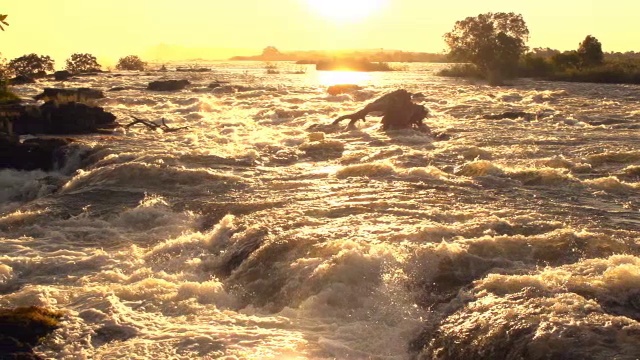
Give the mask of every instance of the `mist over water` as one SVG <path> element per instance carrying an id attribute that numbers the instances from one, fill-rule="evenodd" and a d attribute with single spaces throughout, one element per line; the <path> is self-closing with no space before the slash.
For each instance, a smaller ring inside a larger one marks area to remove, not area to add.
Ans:
<path id="1" fill-rule="evenodd" d="M 112 135 L 78 137 L 66 163 L 53 173 L 0 170 L 0 307 L 40 305 L 66 311 L 62 326 L 36 350 L 45 357 L 66 359 L 167 358 L 453 359 L 546 358 L 631 359 L 640 358 L 640 146 L 640 93 L 637 86 L 515 81 L 512 86 L 496 87 L 433 76 L 440 65 L 411 63 L 405 71 L 351 75 L 324 73 L 291 74 L 296 65 L 281 65 L 281 73 L 268 75 L 261 63 L 214 63 L 212 73 L 122 73 L 80 78 L 64 86 L 127 90 L 110 92 L 96 104 L 117 115 L 123 125 L 133 116 L 154 121 L 165 118 L 170 127 L 190 127 L 174 133 L 152 132 L 141 126 L 119 129 Z M 451 139 L 442 141 L 411 130 L 381 133 L 379 119 L 373 116 L 353 130 L 328 126 L 336 116 L 358 109 L 381 94 L 400 88 L 423 95 L 415 100 L 429 108 L 432 116 L 425 121 L 435 133 L 447 133 Z M 145 90 L 147 83 L 162 77 L 191 80 L 192 86 L 178 93 L 157 93 Z M 537 115 L 527 119 L 484 120 L 481 115 L 516 110 Z M 353 81 L 363 88 L 350 94 L 328 95 L 327 85 Z M 29 96 L 62 83 L 44 82 L 17 87 L 18 94 Z M 216 80 L 230 83 L 213 90 L 206 86 Z"/>

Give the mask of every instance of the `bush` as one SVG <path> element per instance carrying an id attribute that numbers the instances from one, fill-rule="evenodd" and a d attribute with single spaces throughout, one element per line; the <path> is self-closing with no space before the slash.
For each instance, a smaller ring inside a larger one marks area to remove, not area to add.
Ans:
<path id="1" fill-rule="evenodd" d="M 593 36 L 589 35 L 584 40 L 579 46 L 577 53 L 581 61 L 581 65 L 586 67 L 597 66 L 602 65 L 604 61 L 604 54 L 602 50 L 602 46 L 600 42 Z"/>
<path id="2" fill-rule="evenodd" d="M 16 76 L 38 77 L 42 77 L 46 75 L 47 71 L 51 72 L 54 71 L 54 61 L 48 56 L 40 56 L 34 53 L 27 55 L 11 60 L 8 65 L 9 70 Z"/>
<path id="3" fill-rule="evenodd" d="M 144 71 L 145 67 L 146 67 L 147 63 L 142 61 L 138 56 L 130 55 L 123 58 L 120 58 L 116 66 L 116 69 L 121 70 L 140 71 Z"/>
<path id="4" fill-rule="evenodd" d="M 100 71 L 101 65 L 97 63 L 96 57 L 90 54 L 86 53 L 76 53 L 72 54 L 70 58 L 66 60 L 66 70 L 67 70 L 73 73 L 78 73 L 95 72 Z"/>
<path id="5" fill-rule="evenodd" d="M 476 66 L 472 64 L 454 64 L 453 66 L 444 69 L 438 72 L 437 75 L 449 77 L 468 78 L 485 79 L 486 77 L 484 73 Z"/>

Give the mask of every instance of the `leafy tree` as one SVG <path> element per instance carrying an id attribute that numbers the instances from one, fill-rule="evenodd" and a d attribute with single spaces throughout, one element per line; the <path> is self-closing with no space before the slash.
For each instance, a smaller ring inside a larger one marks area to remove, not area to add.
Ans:
<path id="1" fill-rule="evenodd" d="M 450 55 L 454 59 L 473 63 L 492 82 L 500 82 L 501 78 L 513 75 L 517 67 L 520 56 L 529 48 L 525 45 L 529 35 L 529 31 L 521 14 L 502 13 L 487 13 L 457 21 L 452 31 L 443 36 L 450 49 Z"/>
<path id="2" fill-rule="evenodd" d="M 8 65 L 9 70 L 16 75 L 20 75 L 32 77 L 37 77 L 45 75 L 47 71 L 54 72 L 54 61 L 48 56 L 40 56 L 34 53 L 27 55 L 11 60 Z"/>
<path id="3" fill-rule="evenodd" d="M 4 27 L 1 25 L 9 26 L 9 24 L 5 21 L 8 15 L 6 15 L 0 14 L 0 30 L 4 31 Z"/>
<path id="4" fill-rule="evenodd" d="M 143 71 L 148 63 L 142 61 L 138 56 L 130 55 L 123 58 L 120 58 L 116 66 L 116 69 L 121 70 L 132 70 Z"/>
<path id="5" fill-rule="evenodd" d="M 559 70 L 574 69 L 580 69 L 581 60 L 579 54 L 575 51 L 566 51 L 559 54 L 554 55 L 551 59 L 552 64 Z"/>
<path id="6" fill-rule="evenodd" d="M 76 53 L 72 54 L 70 58 L 66 60 L 66 70 L 67 70 L 73 73 L 94 72 L 100 70 L 101 66 L 97 61 L 96 57 L 90 54 L 86 53 Z"/>
<path id="7" fill-rule="evenodd" d="M 602 46 L 599 40 L 592 36 L 588 35 L 579 46 L 577 53 L 580 59 L 581 65 L 587 67 L 602 65 L 604 61 L 604 54 L 602 50 Z"/>

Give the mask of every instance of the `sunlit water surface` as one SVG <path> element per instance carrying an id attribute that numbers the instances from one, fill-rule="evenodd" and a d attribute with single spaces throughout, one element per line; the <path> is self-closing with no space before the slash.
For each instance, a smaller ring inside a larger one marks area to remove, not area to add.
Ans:
<path id="1" fill-rule="evenodd" d="M 499 87 L 433 76 L 442 65 L 411 64 L 403 71 L 387 73 L 319 73 L 291 64 L 280 64 L 280 74 L 268 74 L 261 63 L 214 63 L 212 73 L 116 73 L 80 78 L 67 83 L 45 82 L 16 88 L 23 97 L 37 94 L 44 87 L 128 87 L 97 102 L 126 124 L 134 116 L 189 129 L 170 133 L 152 132 L 138 125 L 107 135 L 79 137 L 66 164 L 53 173 L 0 171 L 0 306 L 40 305 L 65 311 L 62 326 L 36 350 L 45 357 L 65 359 L 230 358 L 328 359 L 499 358 L 511 350 L 535 359 L 556 355 L 568 358 L 635 359 L 640 354 L 640 145 L 640 88 L 636 86 L 557 83 L 516 80 L 511 86 Z M 446 133 L 451 139 L 438 141 L 426 134 L 410 131 L 380 132 L 379 118 L 371 116 L 355 130 L 329 126 L 331 120 L 399 87 L 421 95 L 415 99 L 432 111 L 426 122 L 435 134 Z M 155 93 L 144 90 L 148 82 L 162 78 L 189 79 L 193 85 L 178 93 Z M 539 114 L 529 119 L 482 120 L 481 115 L 516 110 Z M 326 94 L 327 85 L 346 82 L 359 84 L 363 90 L 335 96 Z M 241 90 L 206 88 L 216 80 L 246 87 Z"/>

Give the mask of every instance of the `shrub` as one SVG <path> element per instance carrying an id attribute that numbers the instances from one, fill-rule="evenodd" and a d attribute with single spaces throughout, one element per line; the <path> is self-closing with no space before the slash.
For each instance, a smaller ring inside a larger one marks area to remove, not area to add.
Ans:
<path id="1" fill-rule="evenodd" d="M 147 63 L 142 61 L 138 56 L 130 55 L 123 58 L 120 58 L 116 66 L 116 69 L 121 70 L 140 71 L 144 71 L 145 67 L 146 67 Z"/>
<path id="2" fill-rule="evenodd" d="M 40 56 L 34 53 L 27 55 L 11 60 L 8 65 L 9 70 L 17 76 L 40 77 L 45 76 L 47 71 L 54 72 L 54 61 L 48 56 Z"/>
<path id="3" fill-rule="evenodd" d="M 485 74 L 475 65 L 466 63 L 468 64 L 455 64 L 438 72 L 437 75 L 442 76 L 451 77 L 468 78 L 485 79 Z"/>
<path id="4" fill-rule="evenodd" d="M 101 65 L 97 61 L 96 57 L 90 54 L 86 53 L 76 53 L 72 54 L 70 58 L 66 60 L 66 70 L 75 73 L 95 72 L 100 71 Z"/>

